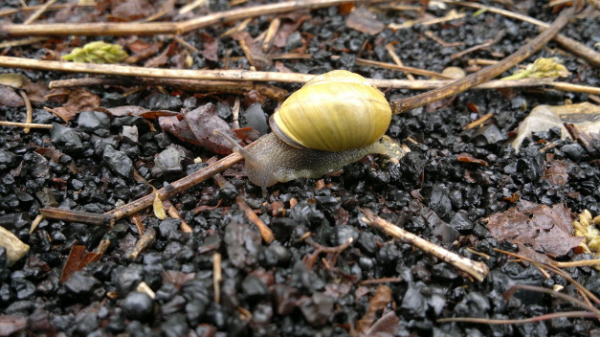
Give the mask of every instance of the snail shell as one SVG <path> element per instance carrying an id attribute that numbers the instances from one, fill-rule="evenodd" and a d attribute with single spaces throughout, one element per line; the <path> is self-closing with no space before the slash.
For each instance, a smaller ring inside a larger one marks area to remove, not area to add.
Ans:
<path id="1" fill-rule="evenodd" d="M 375 142 L 384 135 L 390 124 L 392 112 L 390 106 L 382 92 L 368 83 L 362 76 L 343 70 L 337 70 L 316 77 L 305 84 L 301 89 L 290 96 L 270 119 L 270 124 L 273 131 L 280 139 L 289 145 L 298 148 L 307 148 L 324 151 L 337 152 L 366 146 Z"/>

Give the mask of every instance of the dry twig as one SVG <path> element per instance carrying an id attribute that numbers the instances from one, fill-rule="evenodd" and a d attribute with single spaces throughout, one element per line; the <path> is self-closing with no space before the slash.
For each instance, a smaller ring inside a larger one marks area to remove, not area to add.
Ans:
<path id="1" fill-rule="evenodd" d="M 489 271 L 488 267 L 483 263 L 470 260 L 455 253 L 451 252 L 424 239 L 416 235 L 406 231 L 385 220 L 378 217 L 370 209 L 362 209 L 364 216 L 361 220 L 373 227 L 379 229 L 398 240 L 404 242 L 408 243 L 446 262 L 465 272 L 481 282 L 485 279 Z"/>
<path id="2" fill-rule="evenodd" d="M 568 22 L 574 12 L 574 7 L 562 12 L 552 25 L 514 53 L 504 59 L 496 64 L 483 69 L 475 73 L 454 82 L 444 87 L 398 101 L 391 102 L 394 113 L 400 113 L 455 95 L 496 77 L 533 54 L 540 49 L 560 31 Z"/>

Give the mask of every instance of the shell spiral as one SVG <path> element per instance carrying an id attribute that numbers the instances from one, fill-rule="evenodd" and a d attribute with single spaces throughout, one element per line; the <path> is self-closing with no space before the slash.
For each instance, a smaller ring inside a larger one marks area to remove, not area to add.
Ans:
<path id="1" fill-rule="evenodd" d="M 291 146 L 298 148 L 302 147 L 329 152 L 338 152 L 367 146 L 374 143 L 384 135 L 390 124 L 392 115 L 390 106 L 382 92 L 368 83 L 362 76 L 343 70 L 337 70 L 316 77 L 308 82 L 299 90 L 290 96 L 276 113 L 272 115 L 270 122 L 272 129 L 279 138 Z"/>

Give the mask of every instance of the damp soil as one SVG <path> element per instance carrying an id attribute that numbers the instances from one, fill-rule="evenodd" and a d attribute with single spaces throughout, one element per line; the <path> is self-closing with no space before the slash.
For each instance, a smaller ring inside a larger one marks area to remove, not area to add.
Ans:
<path id="1" fill-rule="evenodd" d="M 574 286 L 561 276 L 543 274 L 534 265 L 515 262 L 495 249 L 519 252 L 515 244 L 495 240 L 486 227 L 486 218 L 515 206 L 515 197 L 547 206 L 563 204 L 575 215 L 587 209 L 594 215 L 600 214 L 600 172 L 597 156 L 570 139 L 562 140 L 556 130 L 537 133 L 516 153 L 507 140 L 533 106 L 588 101 L 587 94 L 538 89 L 470 90 L 442 103 L 395 115 L 387 134 L 411 149 L 397 165 L 377 156 L 368 157 L 318 181 L 302 179 L 270 187 L 266 197 L 241 174 L 242 165 L 223 173 L 228 183 L 221 188 L 211 179 L 169 200 L 194 231 L 182 232 L 178 218 L 157 219 L 149 210 L 138 215 L 146 231 L 154 230 L 156 239 L 133 260 L 129 253 L 141 236 L 131 219 L 118 221 L 113 228 L 46 219 L 30 234 L 31 222 L 47 205 L 102 214 L 148 193 L 207 165 L 192 160 L 215 155 L 163 132 L 157 122 L 137 116 L 117 117 L 91 111 L 83 112 L 67 124 L 40 106 L 34 107 L 34 123 L 55 123 L 51 131 L 0 127 L 0 223 L 32 248 L 27 256 L 8 268 L 6 249 L 0 248 L 0 327 L 16 335 L 133 336 L 350 336 L 365 335 L 388 336 L 586 336 L 600 332 L 598 321 L 584 318 L 564 318 L 518 325 L 496 325 L 436 322 L 438 318 L 457 317 L 516 319 L 583 309 L 543 293 L 520 291 L 508 300 L 503 295 L 512 285 L 563 286 L 566 293 L 578 296 Z M 447 66 L 469 67 L 468 59 L 497 59 L 510 54 L 539 33 L 537 27 L 487 12 L 447 23 L 384 31 L 371 35 L 348 28 L 338 7 L 314 10 L 290 37 L 281 52 L 297 49 L 303 38 L 311 37 L 307 51 L 313 58 L 280 61 L 293 72 L 318 74 L 343 68 L 373 78 L 399 78 L 400 72 L 356 65 L 357 57 L 393 63 L 384 46 L 391 42 L 405 65 L 440 72 Z M 173 95 L 149 86 L 127 95 L 121 87 L 89 88 L 105 108 L 133 105 L 155 110 L 190 110 L 209 101 L 217 105 L 218 115 L 231 124 L 232 94 L 195 95 L 189 91 Z M 361 221 L 361 208 L 369 208 L 381 217 L 425 239 L 488 266 L 491 272 L 481 283 L 432 256 L 389 237 Z M 562 50 L 553 42 L 531 58 L 560 56 L 571 75 L 564 81 L 598 87 L 598 70 Z M 82 245 L 92 252 L 103 239 L 111 242 L 104 255 L 61 283 L 62 270 L 73 246 Z M 593 48 L 598 42 L 599 21 L 579 18 L 561 32 Z M 267 245 L 234 201 L 238 193 L 274 232 L 276 241 Z M 600 296 L 599 273 L 591 267 L 565 268 L 570 277 Z M 242 50 L 234 40 L 222 38 L 217 58 L 233 57 L 231 68 L 249 69 Z M 559 186 L 544 178 L 548 158 L 566 163 L 567 182 Z M 37 82 L 79 76 L 34 70 L 0 69 L 4 72 L 18 72 Z M 506 32 L 500 43 L 452 61 L 451 54 L 494 38 L 500 29 Z M 531 2 L 527 14 L 548 23 L 556 17 L 545 1 Z M 218 36 L 231 27 L 216 25 L 182 37 L 200 49 L 199 35 Z M 214 300 L 213 254 L 221 253 L 222 278 L 219 303 Z M 353 239 L 351 246 L 336 254 L 318 253 L 305 239 L 309 231 L 313 241 L 332 248 Z M 269 26 L 270 16 L 254 18 L 246 28 L 255 37 Z M 24 110 L 0 106 L 1 120 L 24 121 Z M 217 69 L 224 63 L 193 54 L 196 66 Z M 376 19 L 385 24 L 401 21 L 394 11 L 379 12 Z M 464 127 L 488 112 L 494 117 L 480 128 L 469 130 Z M 461 46 L 445 47 L 424 35 L 429 30 L 445 41 L 464 42 Z M 387 90 L 390 101 L 417 94 L 408 90 Z M 21 46 L 19 56 L 39 58 L 41 51 Z M 263 116 L 272 113 L 277 104 L 269 99 L 261 104 Z M 557 260 L 566 261 L 591 258 L 571 251 Z M 215 12 L 230 9 L 225 0 L 210 5 Z M 466 153 L 486 163 L 460 161 L 457 156 Z M 142 281 L 156 294 L 153 298 L 138 289 Z M 298 84 L 274 84 L 291 92 L 299 88 Z M 428 13 L 442 17 L 449 9 L 428 9 Z M 382 302 L 368 318 L 369 309 L 378 298 Z M 40 148 L 53 148 L 61 155 L 50 156 Z M 134 171 L 150 183 L 133 179 Z M 363 52 L 365 42 L 375 47 Z M 276 71 L 275 64 L 264 69 Z"/>

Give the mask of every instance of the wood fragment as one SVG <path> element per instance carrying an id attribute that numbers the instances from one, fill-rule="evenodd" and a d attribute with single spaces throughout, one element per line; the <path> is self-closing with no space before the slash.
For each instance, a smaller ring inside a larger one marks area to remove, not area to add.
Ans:
<path id="1" fill-rule="evenodd" d="M 222 281 L 221 255 L 221 254 L 216 252 L 213 256 L 213 283 L 214 295 L 214 299 L 216 303 L 220 303 L 220 284 Z"/>
<path id="2" fill-rule="evenodd" d="M 394 43 L 388 43 L 385 47 L 389 55 L 392 59 L 396 65 L 403 67 L 404 67 L 404 65 L 400 58 L 396 53 L 394 47 Z M 414 76 L 409 72 L 405 72 L 406 76 L 408 80 L 415 80 Z"/>
<path id="3" fill-rule="evenodd" d="M 406 231 L 385 220 L 378 217 L 370 209 L 361 209 L 364 215 L 361 220 L 373 227 L 378 229 L 400 241 L 408 243 L 415 247 L 444 261 L 463 271 L 481 282 L 485 279 L 489 271 L 488 267 L 484 263 L 470 260 L 434 244 L 416 235 Z"/>
<path id="4" fill-rule="evenodd" d="M 143 250 L 153 243 L 156 238 L 156 230 L 151 227 L 145 230 L 144 233 L 136 243 L 132 250 L 127 254 L 127 258 L 132 261 L 136 259 Z"/>
<path id="5" fill-rule="evenodd" d="M 52 129 L 54 125 L 48 124 L 44 124 L 26 123 L 14 122 L 4 121 L 0 121 L 0 126 L 9 126 L 27 128 L 33 128 Z"/>
<path id="6" fill-rule="evenodd" d="M 469 130 L 474 128 L 477 127 L 493 117 L 494 115 L 493 113 L 489 113 L 487 114 L 482 116 L 478 119 L 475 121 L 468 124 L 467 125 L 465 128 L 465 130 Z"/>
<path id="7" fill-rule="evenodd" d="M 264 53 L 268 53 L 272 45 L 275 36 L 278 31 L 280 26 L 281 20 L 280 18 L 274 18 L 271 22 L 268 29 L 262 45 L 262 49 Z"/>
<path id="8" fill-rule="evenodd" d="M 27 94 L 26 94 L 25 90 L 19 90 L 19 92 L 25 104 L 26 110 L 26 119 L 25 124 L 29 125 L 32 124 L 33 116 L 33 111 L 32 106 Z M 26 126 L 23 130 L 24 133 L 29 133 L 31 128 Z"/>
<path id="9" fill-rule="evenodd" d="M 115 220 L 113 216 L 109 214 L 100 214 L 81 211 L 76 211 L 53 207 L 46 207 L 41 209 L 40 208 L 40 213 L 45 217 L 43 218 L 60 220 L 68 222 L 73 222 L 82 223 L 100 226 L 111 227 L 113 226 Z"/>

